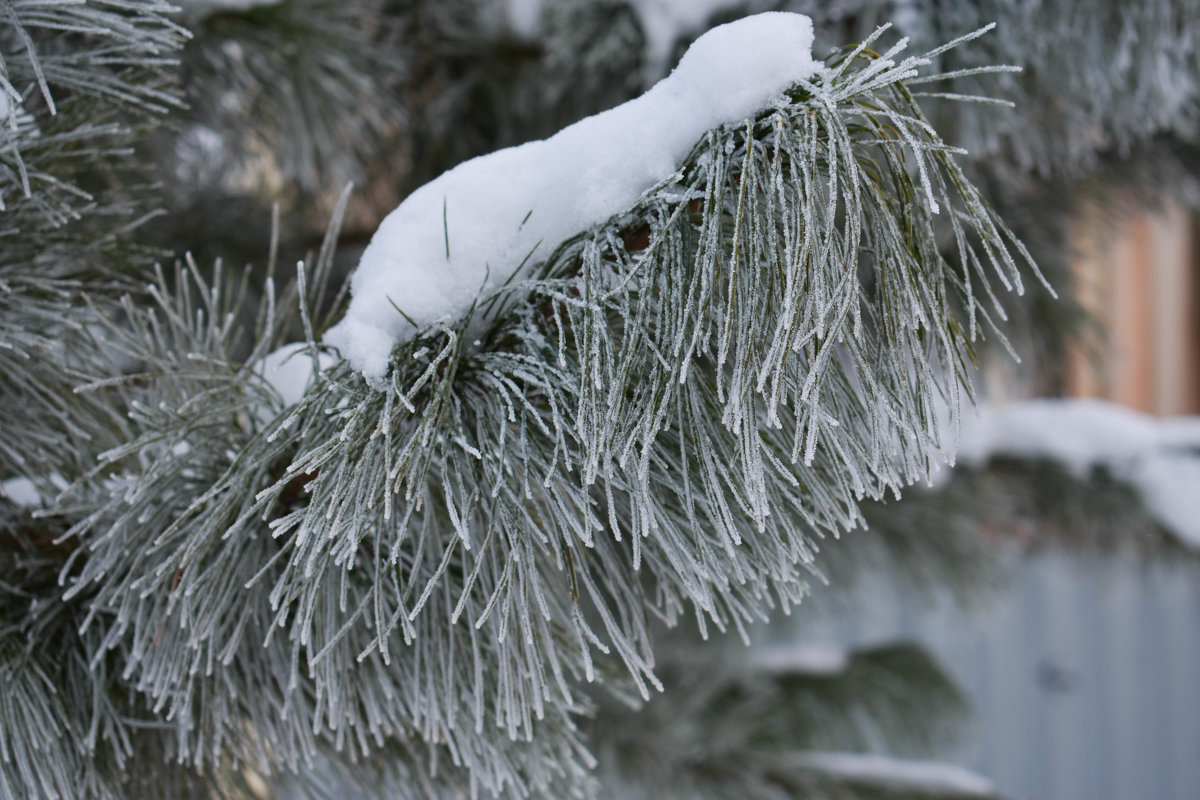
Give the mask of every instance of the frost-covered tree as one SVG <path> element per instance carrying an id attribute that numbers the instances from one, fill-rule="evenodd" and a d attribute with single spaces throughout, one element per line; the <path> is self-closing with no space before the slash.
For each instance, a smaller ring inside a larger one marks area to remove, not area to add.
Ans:
<path id="1" fill-rule="evenodd" d="M 945 462 L 993 341 L 1030 356 L 1049 385 L 1075 315 L 1068 298 L 1050 310 L 1051 284 L 1067 290 L 1062 187 L 1098 179 L 1187 190 L 1197 122 L 1196 4 L 1174 0 L 1105 7 L 1059 0 L 1030 15 L 1025 3 L 680 3 L 601 0 L 498 4 L 481 0 L 216 2 L 0 0 L 0 478 L 0 797 L 522 796 L 905 797 L 989 794 L 974 777 L 931 765 L 964 710 L 954 689 L 924 652 L 906 645 L 846 654 L 833 665 L 721 647 L 710 639 L 794 610 L 814 584 L 850 585 L 875 568 L 968 590 L 987 565 L 971 490 L 899 496 Z"/>

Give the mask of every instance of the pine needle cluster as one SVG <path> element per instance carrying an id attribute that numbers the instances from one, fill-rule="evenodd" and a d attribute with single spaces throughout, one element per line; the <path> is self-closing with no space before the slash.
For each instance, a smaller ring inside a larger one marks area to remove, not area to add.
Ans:
<path id="1" fill-rule="evenodd" d="M 153 308 L 126 304 L 105 330 L 111 345 L 144 369 L 115 379 L 95 375 L 79 391 L 124 397 L 127 431 L 71 493 L 69 541 L 77 550 L 66 595 L 90 608 L 84 629 L 102 628 L 99 654 L 119 653 L 125 679 L 171 722 L 179 758 L 201 769 L 231 753 L 261 769 L 299 769 L 325 747 L 368 756 L 395 740 L 436 748 L 482 790 L 546 791 L 557 783 L 586 790 L 591 759 L 576 728 L 576 716 L 590 707 L 586 684 L 627 684 L 644 697 L 661 685 L 655 669 L 651 620 L 675 624 L 692 611 L 700 628 L 739 629 L 801 599 L 819 538 L 860 524 L 859 502 L 922 479 L 942 457 L 938 410 L 968 392 L 972 343 L 992 321 L 991 284 L 1018 286 L 1032 262 L 967 180 L 910 95 L 924 58 L 871 54 L 869 41 L 834 57 L 827 78 L 793 87 L 788 103 L 705 135 L 672 179 L 647 193 L 632 210 L 559 246 L 531 276 L 481 300 L 468 318 L 428 330 L 396 348 L 386 390 L 375 390 L 344 364 L 324 371 L 300 402 L 284 408 L 255 367 L 287 330 L 287 308 L 298 309 L 315 360 L 323 321 L 309 312 L 326 296 L 334 240 L 280 299 L 268 288 L 253 327 L 239 331 L 238 290 L 188 264 L 156 280 Z M 237 335 L 250 335 L 249 357 L 235 359 Z"/>
<path id="2" fill-rule="evenodd" d="M 414 162 L 405 180 L 545 123 L 538 108 L 575 116 L 639 88 L 619 55 L 645 41 L 631 7 L 607 1 L 547 5 L 545 48 L 481 34 L 480 3 L 292 2 L 188 18 L 195 40 L 159 0 L 0 1 L 0 404 L 0 477 L 30 482 L 38 501 L 0 498 L 0 797 L 279 796 L 579 796 L 652 790 L 644 747 L 654 733 L 676 775 L 695 767 L 687 751 L 729 762 L 729 773 L 692 772 L 698 796 L 784 790 L 833 797 L 891 796 L 888 787 L 855 785 L 795 758 L 794 749 L 865 746 L 861 716 L 883 723 L 927 689 L 956 718 L 954 690 L 920 652 L 904 648 L 855 654 L 835 680 L 727 668 L 695 680 L 659 644 L 668 627 L 737 632 L 795 605 L 840 557 L 830 540 L 871 520 L 885 567 L 943 577 L 955 568 L 908 544 L 927 518 L 892 514 L 898 494 L 943 462 L 985 341 L 1000 341 L 1012 294 L 1041 279 L 1032 257 L 976 187 L 1013 187 L 945 141 L 965 141 L 1028 175 L 1090 169 L 1105 148 L 1128 149 L 1165 128 L 1185 133 L 1192 117 L 1176 112 L 1120 128 L 1085 152 L 1042 136 L 1016 156 L 1026 119 L 1003 131 L 976 122 L 975 82 L 995 73 L 1006 90 L 1045 90 L 1041 74 L 984 65 L 1029 61 L 1029 51 L 984 44 L 947 15 L 928 35 L 953 41 L 914 58 L 884 30 L 828 55 L 825 71 L 752 118 L 706 132 L 674 174 L 621 214 L 531 255 L 519 278 L 478 300 L 467 316 L 425 329 L 394 349 L 385 388 L 372 387 L 320 341 L 347 305 L 337 250 L 351 194 L 343 193 L 318 251 L 285 271 L 277 223 L 260 270 L 202 266 L 190 256 L 147 269 L 148 175 L 130 148 L 164 117 L 180 129 L 155 134 L 173 158 L 186 137 L 214 132 L 235 154 L 258 153 L 263 176 L 313 195 L 378 158 Z M 1129 37 L 1161 23 L 1181 43 L 1167 0 L 1084 31 L 1103 38 L 1119 29 L 1129 58 L 1144 66 L 1148 53 Z M 663 731 L 620 710 L 670 686 L 695 700 L 676 709 L 684 727 Z M 310 388 L 294 403 L 268 377 L 269 355 L 300 341 L 292 358 L 312 363 Z M 497 111 L 532 63 L 554 67 L 554 76 L 526 89 L 529 113 L 476 120 L 479 109 Z M 777 701 L 814 722 L 795 736 L 760 712 Z M 1103 122 L 1100 105 L 1064 111 L 1073 125 Z M 687 738 L 717 719 L 730 728 L 705 745 Z M 238 120 L 261 103 L 263 125 L 239 132 Z M 1121 119 L 1164 98 L 1138 93 Z M 1182 44 L 1168 58 L 1171 71 L 1193 62 Z M 825 30 L 852 23 L 828 10 Z M 947 731 L 930 714 L 930 740 Z M 765 741 L 759 761 L 741 757 Z"/>

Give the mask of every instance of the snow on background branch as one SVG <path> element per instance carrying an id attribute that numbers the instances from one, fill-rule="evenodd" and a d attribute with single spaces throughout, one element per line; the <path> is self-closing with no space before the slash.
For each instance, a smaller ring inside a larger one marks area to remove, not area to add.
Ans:
<path id="1" fill-rule="evenodd" d="M 999 407 L 983 407 L 977 417 L 964 416 L 958 455 L 958 462 L 980 466 L 997 455 L 1059 462 L 1077 478 L 1087 478 L 1093 471 L 1102 469 L 1135 488 L 1152 516 L 1189 546 L 1200 549 L 1200 417 L 1157 418 L 1107 401 L 1079 399 L 1075 400 L 1030 400 Z"/>

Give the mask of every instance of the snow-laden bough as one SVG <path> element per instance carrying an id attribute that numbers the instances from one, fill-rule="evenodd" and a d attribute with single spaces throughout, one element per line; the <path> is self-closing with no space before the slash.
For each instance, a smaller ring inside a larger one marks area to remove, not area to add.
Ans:
<path id="1" fill-rule="evenodd" d="M 779 101 L 788 87 L 818 74 L 824 67 L 811 58 L 812 21 L 803 15 L 773 11 L 710 29 L 689 48 L 674 71 L 638 98 L 568 126 L 552 136 L 466 161 L 415 191 L 384 219 L 363 255 L 351 282 L 352 299 L 347 314 L 323 338 L 375 385 L 385 376 L 392 347 L 432 323 L 457 320 L 479 299 L 509 281 L 522 264 L 537 263 L 563 241 L 631 207 L 645 191 L 670 178 L 699 138 L 708 130 L 749 117 Z"/>

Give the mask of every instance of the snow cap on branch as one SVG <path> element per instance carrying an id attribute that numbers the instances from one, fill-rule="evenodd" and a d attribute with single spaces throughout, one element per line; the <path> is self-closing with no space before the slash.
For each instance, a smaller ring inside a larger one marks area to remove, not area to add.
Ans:
<path id="1" fill-rule="evenodd" d="M 1150 514 L 1189 547 L 1200 548 L 1200 461 L 1200 417 L 1157 418 L 1107 401 L 1086 398 L 1029 400 L 999 409 L 986 409 L 979 420 L 966 420 L 957 459 L 968 464 L 983 464 L 995 456 L 1053 460 L 1076 477 L 1085 478 L 1096 469 L 1104 469 L 1136 489 Z"/>
<path id="2" fill-rule="evenodd" d="M 645 191 L 670 178 L 697 140 L 709 129 L 747 118 L 776 101 L 786 89 L 822 69 L 811 57 L 812 23 L 807 16 L 774 11 L 713 28 L 691 46 L 673 72 L 638 98 L 564 128 L 553 136 L 467 161 L 415 191 L 383 221 L 364 253 L 351 282 L 352 298 L 347 315 L 324 336 L 358 370 L 375 383 L 384 377 L 392 347 L 431 323 L 461 318 L 476 300 L 503 285 L 525 262 L 536 263 L 562 241 L 631 207 Z"/>

